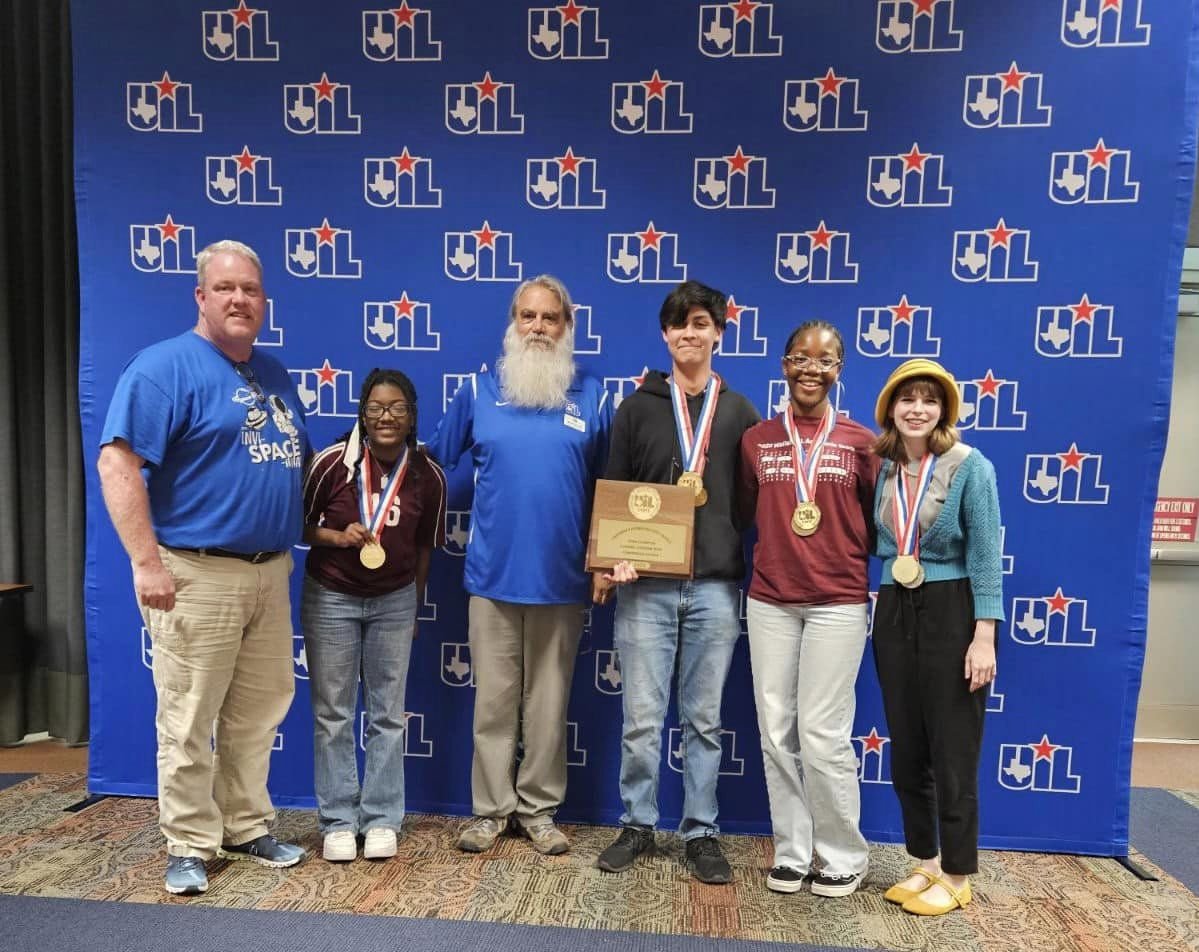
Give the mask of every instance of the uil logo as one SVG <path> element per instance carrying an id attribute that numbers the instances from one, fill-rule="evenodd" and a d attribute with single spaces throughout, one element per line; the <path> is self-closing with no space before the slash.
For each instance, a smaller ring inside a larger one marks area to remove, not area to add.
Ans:
<path id="1" fill-rule="evenodd" d="M 710 210 L 728 208 L 762 209 L 775 207 L 775 190 L 766 185 L 767 158 L 745 154 L 739 144 L 733 155 L 707 158 L 695 158 L 693 188 L 693 200 L 699 207 Z"/>
<path id="2" fill-rule="evenodd" d="M 675 283 L 685 280 L 687 276 L 687 265 L 678 260 L 678 234 L 657 230 L 651 220 L 645 231 L 628 233 L 608 233 L 607 274 L 611 280 L 621 283 Z"/>
<path id="3" fill-rule="evenodd" d="M 404 757 L 432 758 L 434 754 L 434 744 L 426 735 L 425 714 L 404 711 Z M 366 711 L 361 711 L 359 715 L 359 745 L 361 750 L 366 751 L 366 739 L 368 723 Z"/>
<path id="4" fill-rule="evenodd" d="M 438 604 L 432 600 L 427 590 L 426 591 L 420 605 L 418 606 L 417 619 L 418 622 L 436 622 L 438 617 Z"/>
<path id="5" fill-rule="evenodd" d="M 1006 576 L 1014 573 L 1014 556 L 1007 554 L 1006 541 L 1006 526 L 1000 525 L 1000 543 L 1002 574 Z"/>
<path id="6" fill-rule="evenodd" d="M 603 377 L 603 385 L 613 401 L 613 410 L 617 409 L 625 397 L 634 392 L 641 387 L 649 371 L 648 367 L 643 367 L 641 374 L 625 377 Z"/>
<path id="7" fill-rule="evenodd" d="M 879 734 L 876 726 L 872 726 L 869 733 L 850 738 L 855 748 L 858 779 L 860 783 L 891 784 L 890 737 Z"/>
<path id="8" fill-rule="evenodd" d="M 572 721 L 567 721 L 566 726 L 566 763 L 568 767 L 585 767 L 587 763 L 587 751 L 581 745 L 579 735 L 579 723 Z"/>
<path id="9" fill-rule="evenodd" d="M 1081 776 L 1072 773 L 1073 747 L 1054 744 L 1049 741 L 1046 733 L 1038 743 L 1000 744 L 998 778 L 1000 785 L 1009 790 L 1078 794 L 1081 787 Z"/>
<path id="10" fill-rule="evenodd" d="M 1008 71 L 1001 73 L 968 75 L 966 79 L 963 112 L 963 118 L 966 124 L 974 128 L 1013 128 L 1050 126 L 1052 117 L 1052 108 L 1041 104 L 1043 74 L 1020 71 L 1013 60 Z"/>
<path id="11" fill-rule="evenodd" d="M 1094 647 L 1096 642 L 1096 629 L 1086 627 L 1087 600 L 1065 596 L 1060 585 L 1052 596 L 1032 597 L 1018 597 L 1013 600 L 1010 631 L 1012 639 L 1019 644 L 1070 647 Z"/>
<path id="12" fill-rule="evenodd" d="M 910 52 L 954 52 L 962 49 L 963 33 L 953 28 L 954 12 L 954 0 L 880 0 L 877 13 L 876 46 L 882 52 L 895 54 Z"/>
<path id="13" fill-rule="evenodd" d="M 592 306 L 575 303 L 573 309 L 573 314 L 575 326 L 575 342 L 573 354 L 578 355 L 599 355 L 602 351 L 602 335 L 592 333 Z"/>
<path id="14" fill-rule="evenodd" d="M 460 558 L 465 557 L 471 534 L 471 525 L 470 512 L 461 510 L 446 510 L 445 535 L 446 541 L 441 549 L 448 555 Z"/>
<path id="15" fill-rule="evenodd" d="M 260 205 L 282 205 L 282 189 L 273 183 L 271 158 L 252 154 L 246 144 L 240 154 L 229 156 L 206 156 L 206 193 L 209 200 L 217 204 Z"/>
<path id="16" fill-rule="evenodd" d="M 465 373 L 443 373 L 443 414 L 447 411 L 454 397 L 463 386 L 469 384 L 477 397 L 476 378 L 476 372 L 469 372 Z M 485 372 L 487 368 L 485 364 L 480 367 L 480 372 Z"/>
<path id="17" fill-rule="evenodd" d="M 440 208 L 442 203 L 442 191 L 432 186 L 432 160 L 426 157 L 412 156 L 406 145 L 398 156 L 368 158 L 364 159 L 364 196 L 367 203 L 375 207 L 426 208 Z"/>
<path id="18" fill-rule="evenodd" d="M 193 226 L 177 224 L 169 213 L 163 222 L 158 224 L 130 224 L 130 246 L 131 262 L 137 270 L 149 273 L 192 274 L 196 273 L 195 231 Z"/>
<path id="19" fill-rule="evenodd" d="M 762 357 L 767 355 L 767 338 L 758 334 L 758 308 L 737 304 L 731 293 L 726 302 L 726 325 L 717 343 L 715 352 L 727 357 Z"/>
<path id="20" fill-rule="evenodd" d="M 859 308 L 856 341 L 857 351 L 866 357 L 891 357 L 904 358 L 923 357 L 936 358 L 940 355 L 941 338 L 934 336 L 931 328 L 933 312 L 931 306 L 911 305 L 905 293 L 896 305 Z"/>
<path id="21" fill-rule="evenodd" d="M 734 730 L 721 729 L 720 734 L 722 753 L 718 776 L 744 776 L 745 760 L 737 755 L 737 736 Z M 674 727 L 669 730 L 667 744 L 667 761 L 669 768 L 678 773 L 683 773 L 685 758 L 683 735 L 681 728 Z"/>
<path id="22" fill-rule="evenodd" d="M 374 350 L 419 351 L 438 351 L 440 347 L 440 333 L 432 330 L 431 309 L 428 303 L 410 299 L 405 289 L 399 300 L 385 301 L 366 301 L 363 306 L 363 330 L 364 342 Z"/>
<path id="23" fill-rule="evenodd" d="M 1110 305 L 1093 304 L 1085 293 L 1077 304 L 1039 307 L 1035 335 L 1035 348 L 1037 353 L 1044 357 L 1109 358 L 1122 356 L 1123 338 L 1114 335 L 1114 307 Z"/>
<path id="24" fill-rule="evenodd" d="M 952 204 L 953 188 L 943 184 L 943 155 L 919 152 L 918 143 L 913 143 L 910 152 L 891 155 L 871 156 L 868 163 L 867 200 L 876 207 L 946 207 Z"/>
<path id="25" fill-rule="evenodd" d="M 352 371 L 336 369 L 331 366 L 329 359 L 325 358 L 322 367 L 310 369 L 288 369 L 292 378 L 306 415 L 311 416 L 337 418 L 358 418 L 358 404 Z"/>
<path id="26" fill-rule="evenodd" d="M 603 209 L 606 205 L 606 190 L 597 187 L 597 164 L 595 159 L 576 155 L 568 145 L 563 156 L 547 158 L 529 158 L 526 164 L 526 202 L 536 209 Z"/>
<path id="27" fill-rule="evenodd" d="M 859 80 L 836 75 L 831 65 L 824 76 L 798 80 L 790 80 L 785 83 L 783 120 L 785 127 L 795 132 L 866 131 L 868 122 L 868 111 L 858 109 Z"/>
<path id="28" fill-rule="evenodd" d="M 998 677 L 989 682 L 985 709 L 987 713 L 999 714 L 1004 712 L 1006 695 L 997 691 L 997 685 Z"/>
<path id="29" fill-rule="evenodd" d="M 583 60 L 608 58 L 608 40 L 600 36 L 598 8 L 577 5 L 573 0 L 568 0 L 566 5 L 541 8 L 529 8 L 528 13 L 527 47 L 530 55 L 538 60 Z"/>
<path id="30" fill-rule="evenodd" d="M 984 378 L 956 382 L 961 397 L 957 425 L 960 430 L 993 431 L 1017 431 L 1026 429 L 1026 412 L 1017 407 L 1019 385 L 1017 381 L 994 377 L 992 370 L 988 369 Z"/>
<path id="31" fill-rule="evenodd" d="M 284 330 L 282 326 L 276 324 L 273 299 L 267 297 L 266 302 L 266 310 L 263 325 L 254 343 L 255 347 L 282 347 L 284 342 Z"/>
<path id="32" fill-rule="evenodd" d="M 1029 259 L 1030 234 L 1028 230 L 1008 228 L 1002 216 L 994 228 L 968 231 L 955 231 L 951 270 L 957 280 L 965 282 L 1031 282 L 1037 279 L 1039 263 Z"/>
<path id="33" fill-rule="evenodd" d="M 1075 48 L 1143 46 L 1150 44 L 1151 27 L 1141 22 L 1141 0 L 1063 0 L 1061 39 L 1064 44 Z"/>
<path id="34" fill-rule="evenodd" d="M 147 627 L 143 625 L 140 629 L 140 656 L 142 665 L 147 669 L 152 671 L 153 663 L 153 645 L 151 636 Z"/>
<path id="35" fill-rule="evenodd" d="M 492 230 L 485 220 L 480 230 L 444 233 L 444 273 L 450 278 L 457 281 L 501 282 L 520 281 L 523 273 L 523 264 L 513 259 L 513 233 Z"/>
<path id="36" fill-rule="evenodd" d="M 1051 199 L 1058 204 L 1090 204 L 1133 203 L 1138 201 L 1140 183 L 1130 180 L 1131 151 L 1126 150 L 1108 149 L 1101 137 L 1092 149 L 1075 152 L 1054 152 L 1051 157 L 1049 192 Z"/>
<path id="37" fill-rule="evenodd" d="M 600 649 L 595 652 L 595 687 L 600 693 L 610 695 L 618 695 L 622 693 L 623 682 L 619 652 L 615 650 L 608 650 Z"/>
<path id="38" fill-rule="evenodd" d="M 618 82 L 612 84 L 610 122 L 615 131 L 626 134 L 691 133 L 694 115 L 684 110 L 684 83 L 662 79 L 657 68 L 650 79 L 637 82 Z"/>
<path id="39" fill-rule="evenodd" d="M 808 283 L 856 283 L 858 279 L 858 263 L 850 261 L 850 233 L 829 230 L 822 219 L 816 230 L 797 233 L 778 233 L 776 242 L 775 273 L 779 280 L 789 284 Z"/>
<path id="40" fill-rule="evenodd" d="M 709 57 L 769 57 L 782 55 L 782 38 L 773 32 L 774 4 L 750 0 L 741 0 L 732 3 L 703 4 L 700 8 L 698 45 L 700 52 Z"/>
<path id="41" fill-rule="evenodd" d="M 1078 504 L 1107 505 L 1110 487 L 1101 481 L 1102 455 L 1079 452 L 1076 443 L 1072 443 L 1065 453 L 1031 454 L 1026 455 L 1023 495 L 1030 502 L 1042 504 Z"/>
<path id="42" fill-rule="evenodd" d="M 353 236 L 351 230 L 331 227 L 326 217 L 319 227 L 299 228 L 288 228 L 285 232 L 285 265 L 289 274 L 302 278 L 330 278 L 357 279 L 361 277 L 361 261 L 353 257 Z"/>
<path id="43" fill-rule="evenodd" d="M 319 83 L 285 84 L 284 89 L 284 125 L 288 132 L 301 135 L 314 134 L 337 134 L 358 135 L 361 130 L 361 116 L 352 112 L 352 88 L 347 84 L 331 82 L 326 73 L 322 73 Z"/>
<path id="44" fill-rule="evenodd" d="M 267 11 L 248 8 L 244 0 L 239 0 L 238 7 L 230 10 L 203 11 L 202 16 L 202 48 L 206 57 L 218 61 L 236 61 L 244 62 L 279 61 L 279 45 L 270 39 L 269 15 Z"/>
<path id="45" fill-rule="evenodd" d="M 305 640 L 303 634 L 293 634 L 293 646 L 292 650 L 294 678 L 298 680 L 309 680 L 309 665 Z"/>
<path id="46" fill-rule="evenodd" d="M 441 646 L 440 677 L 442 682 L 451 687 L 476 687 L 476 678 L 471 656 L 469 643 L 442 642 Z"/>
<path id="47" fill-rule="evenodd" d="M 401 0 L 400 7 L 393 9 L 363 11 L 362 39 L 364 55 L 369 59 L 378 62 L 402 61 L 406 62 L 441 61 L 441 42 L 432 38 L 432 16 L 430 10 L 411 7 L 406 0 Z"/>
<path id="48" fill-rule="evenodd" d="M 514 84 L 494 81 L 488 70 L 481 81 L 462 84 L 445 84 L 445 125 L 448 130 L 459 135 L 484 134 L 524 134 L 524 115 L 516 112 L 515 98 L 516 88 Z"/>
<path id="49" fill-rule="evenodd" d="M 192 84 L 173 81 L 165 69 L 162 78 L 152 82 L 127 82 L 127 123 L 132 129 L 142 132 L 168 132 L 199 133 L 203 131 L 203 115 L 192 111 Z"/>

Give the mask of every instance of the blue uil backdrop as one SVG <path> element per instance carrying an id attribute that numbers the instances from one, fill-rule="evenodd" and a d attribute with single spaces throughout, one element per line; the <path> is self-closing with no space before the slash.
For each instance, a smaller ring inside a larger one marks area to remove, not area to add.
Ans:
<path id="1" fill-rule="evenodd" d="M 649 369 L 669 363 L 655 320 L 662 297 L 681 278 L 697 278 L 730 294 L 729 321 L 715 366 L 766 415 L 786 403 L 779 360 L 788 331 L 813 316 L 834 321 L 847 341 L 838 408 L 870 426 L 877 389 L 900 360 L 921 355 L 940 359 L 960 382 L 962 435 L 995 462 L 1004 517 L 1005 611 L 982 757 L 982 845 L 1109 854 L 1125 852 L 1131 740 L 1145 639 L 1149 525 L 1166 430 L 1176 294 L 1194 161 L 1197 87 L 1194 3 L 1177 0 L 855 0 L 838 3 L 595 0 L 591 5 L 429 0 L 388 5 L 160 0 L 110 4 L 73 3 L 78 215 L 83 305 L 81 388 L 86 457 L 91 461 L 118 372 L 136 350 L 194 324 L 195 253 L 210 241 L 236 236 L 262 254 L 270 308 L 259 342 L 290 368 L 318 449 L 352 425 L 363 376 L 376 365 L 402 368 L 419 388 L 420 435 L 429 435 L 458 386 L 496 359 L 515 282 L 547 271 L 562 277 L 577 301 L 577 361 L 620 401 Z M 408 682 L 407 765 L 409 810 L 468 814 L 473 679 L 461 569 L 469 530 L 471 472 L 452 469 L 446 547 L 436 553 Z M 89 784 L 93 793 L 155 794 L 152 652 L 133 599 L 129 568 L 89 470 L 87 601 L 93 724 Z M 622 675 L 608 606 L 589 612 L 570 704 L 568 820 L 616 822 Z M 766 833 L 770 827 L 745 643 L 740 645 L 725 693 L 720 821 L 726 830 Z M 889 738 L 868 649 L 859 681 L 856 738 L 867 836 L 895 841 L 901 828 L 889 780 Z M 295 637 L 296 700 L 276 739 L 270 785 L 278 804 L 312 804 L 311 716 L 302 634 Z M 680 735 L 670 714 L 661 772 L 664 825 L 681 810 Z"/>

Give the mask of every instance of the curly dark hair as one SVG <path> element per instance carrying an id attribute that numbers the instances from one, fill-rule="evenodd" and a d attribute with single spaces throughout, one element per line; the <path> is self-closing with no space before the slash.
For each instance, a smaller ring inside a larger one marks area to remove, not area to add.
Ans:
<path id="1" fill-rule="evenodd" d="M 399 370 L 388 368 L 374 368 L 368 374 L 361 387 L 359 399 L 358 425 L 365 434 L 365 425 L 364 409 L 372 390 L 379 385 L 391 385 L 400 389 L 411 408 L 409 420 L 411 425 L 405 441 L 411 450 L 417 450 L 417 415 L 418 401 L 416 389 L 409 377 Z M 347 431 L 338 438 L 338 442 L 348 440 L 353 431 Z M 362 450 L 360 445 L 359 455 L 355 462 L 355 469 L 361 464 Z"/>

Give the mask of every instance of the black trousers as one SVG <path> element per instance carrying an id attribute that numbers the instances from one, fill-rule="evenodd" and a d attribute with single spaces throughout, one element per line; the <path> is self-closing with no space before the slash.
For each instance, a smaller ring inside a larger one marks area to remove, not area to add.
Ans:
<path id="1" fill-rule="evenodd" d="M 915 590 L 887 584 L 879 592 L 873 627 L 873 649 L 891 741 L 892 783 L 901 805 L 907 851 L 918 859 L 930 859 L 940 852 L 943 871 L 956 876 L 977 873 L 978 807 L 978 769 L 987 693 L 985 687 L 971 693 L 964 672 L 965 655 L 974 633 L 973 599 L 968 579 L 926 583 Z"/>

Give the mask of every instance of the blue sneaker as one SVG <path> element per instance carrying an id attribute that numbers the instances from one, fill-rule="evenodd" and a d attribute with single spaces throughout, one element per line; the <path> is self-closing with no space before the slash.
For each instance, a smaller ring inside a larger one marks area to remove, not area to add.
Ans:
<path id="1" fill-rule="evenodd" d="M 209 888 L 204 859 L 193 856 L 177 856 L 171 855 L 168 859 L 164 885 L 167 892 L 176 895 L 195 895 L 203 893 Z"/>
<path id="2" fill-rule="evenodd" d="M 218 856 L 234 860 L 249 860 L 264 866 L 275 868 L 289 867 L 297 864 L 306 857 L 306 851 L 297 845 L 279 842 L 275 837 L 268 833 L 245 843 L 237 845 L 223 844 L 218 850 Z"/>

